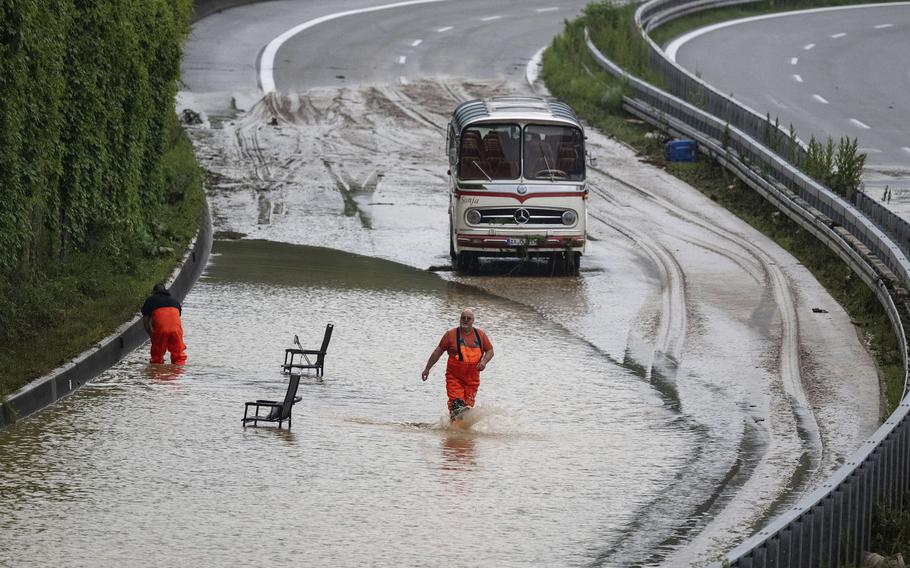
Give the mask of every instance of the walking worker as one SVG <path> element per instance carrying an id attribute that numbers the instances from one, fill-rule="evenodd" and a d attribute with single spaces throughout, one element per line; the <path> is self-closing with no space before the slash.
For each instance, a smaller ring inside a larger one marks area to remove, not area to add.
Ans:
<path id="1" fill-rule="evenodd" d="M 163 283 L 154 284 L 152 295 L 146 299 L 141 309 L 144 327 L 151 339 L 151 363 L 156 364 L 164 363 L 164 353 L 169 350 L 172 364 L 184 365 L 187 357 L 185 352 L 186 346 L 183 341 L 183 333 L 181 320 L 182 308 L 181 303 L 174 298 Z"/>
<path id="2" fill-rule="evenodd" d="M 445 375 L 449 409 L 452 420 L 457 419 L 462 412 L 474 406 L 476 394 L 480 384 L 480 374 L 494 355 L 493 347 L 486 333 L 474 327 L 475 315 L 473 309 L 465 308 L 461 313 L 459 326 L 449 330 L 443 335 L 436 349 L 432 352 L 422 373 L 422 381 L 428 380 L 430 370 L 444 352 L 449 352 Z"/>

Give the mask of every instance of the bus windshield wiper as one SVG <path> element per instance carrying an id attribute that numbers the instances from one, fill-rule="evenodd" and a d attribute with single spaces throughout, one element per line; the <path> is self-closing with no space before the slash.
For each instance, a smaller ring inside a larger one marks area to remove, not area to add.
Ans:
<path id="1" fill-rule="evenodd" d="M 538 141 L 538 145 L 540 149 L 542 157 L 543 157 L 551 182 L 555 182 L 554 175 L 554 171 L 551 167 L 547 158 L 547 153 L 545 149 L 540 141 Z"/>
<path id="2" fill-rule="evenodd" d="M 477 168 L 477 169 L 481 171 L 486 178 L 487 176 L 488 181 L 493 181 L 491 177 L 482 169 L 476 161 L 472 160 L 472 162 Z"/>

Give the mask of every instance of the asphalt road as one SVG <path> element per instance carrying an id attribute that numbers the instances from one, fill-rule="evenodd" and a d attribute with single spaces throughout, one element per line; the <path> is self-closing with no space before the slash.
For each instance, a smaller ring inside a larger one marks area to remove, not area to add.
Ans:
<path id="1" fill-rule="evenodd" d="M 910 75 L 910 3 L 898 3 L 792 13 L 731 23 L 686 40 L 675 40 L 668 48 L 668 52 L 678 49 L 676 57 L 681 64 L 724 93 L 732 93 L 735 98 L 760 113 L 778 117 L 784 126 L 792 124 L 802 140 L 831 138 L 836 141 L 843 137 L 858 138 L 860 149 L 867 154 L 866 185 L 871 191 L 889 184 L 892 189 L 910 189 Z"/>

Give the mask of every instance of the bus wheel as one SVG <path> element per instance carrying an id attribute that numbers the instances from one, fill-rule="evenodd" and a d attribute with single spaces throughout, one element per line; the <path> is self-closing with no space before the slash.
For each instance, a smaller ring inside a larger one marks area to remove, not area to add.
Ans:
<path id="1" fill-rule="evenodd" d="M 578 275 L 580 268 L 581 252 L 572 252 L 567 254 L 566 263 L 566 275 Z"/>
<path id="2" fill-rule="evenodd" d="M 558 276 L 562 275 L 565 265 L 563 253 L 554 252 L 549 255 L 547 266 L 550 276 Z"/>
<path id="3" fill-rule="evenodd" d="M 469 251 L 464 251 L 456 254 L 455 268 L 461 273 L 468 273 L 474 264 L 476 258 L 474 253 Z"/>

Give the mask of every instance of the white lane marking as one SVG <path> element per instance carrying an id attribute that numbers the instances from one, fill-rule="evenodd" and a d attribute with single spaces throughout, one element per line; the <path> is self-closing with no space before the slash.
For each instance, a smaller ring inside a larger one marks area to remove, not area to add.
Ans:
<path id="1" fill-rule="evenodd" d="M 539 8 L 535 10 L 536 12 L 541 13 L 555 11 L 559 9 L 558 7 L 550 7 L 546 8 Z"/>
<path id="2" fill-rule="evenodd" d="M 798 57 L 792 57 L 790 61 L 790 64 L 793 65 L 797 65 L 798 61 Z"/>
<path id="3" fill-rule="evenodd" d="M 291 38 L 301 32 L 320 24 L 342 17 L 394 8 L 431 3 L 444 2 L 449 0 L 410 0 L 401 2 L 339 12 L 319 17 L 300 24 L 284 32 L 269 42 L 263 51 L 260 63 L 259 76 L 260 88 L 265 93 L 275 92 L 276 88 L 274 78 L 275 57 L 280 47 Z"/>
<path id="4" fill-rule="evenodd" d="M 411 47 L 415 47 L 419 46 L 422 42 L 424 40 L 420 39 L 416 39 L 418 40 L 414 40 L 411 44 Z"/>
<path id="5" fill-rule="evenodd" d="M 871 127 L 860 121 L 854 118 L 850 118 L 850 122 L 859 127 L 863 129 L 871 129 Z"/>
<path id="6" fill-rule="evenodd" d="M 541 67 L 542 57 L 543 53 L 547 47 L 547 45 L 541 48 L 531 57 L 526 66 L 526 79 L 530 87 L 534 90 L 534 86 L 537 80 Z"/>
<path id="7" fill-rule="evenodd" d="M 398 63 L 402 65 L 404 65 L 406 62 L 406 56 L 399 56 Z"/>
<path id="8" fill-rule="evenodd" d="M 807 51 L 812 49 L 816 46 L 815 45 L 814 43 L 811 43 L 804 46 L 803 45 L 803 49 Z"/>
<path id="9" fill-rule="evenodd" d="M 910 2 L 904 1 L 900 2 L 829 7 L 762 15 L 723 22 L 698 29 L 683 35 L 672 41 L 664 51 L 670 60 L 675 61 L 679 50 L 684 44 L 700 36 L 726 27 L 768 19 L 778 18 L 833 11 L 856 9 L 889 8 L 896 6 L 909 6 Z"/>
<path id="10" fill-rule="evenodd" d="M 451 26 L 445 26 L 447 27 L 443 27 L 436 30 L 437 32 L 442 33 L 453 29 L 453 27 Z"/>
<path id="11" fill-rule="evenodd" d="M 901 149 L 909 154 L 910 154 L 910 147 L 904 146 L 906 147 L 902 147 Z"/>
<path id="12" fill-rule="evenodd" d="M 800 83 L 804 82 L 803 81 L 802 77 L 798 74 L 794 74 L 793 76 L 792 74 L 793 79 Z"/>
<path id="13" fill-rule="evenodd" d="M 824 104 L 828 104 L 828 101 L 824 98 L 821 96 L 817 94 L 813 94 L 813 98 L 819 102 L 820 102 Z"/>
<path id="14" fill-rule="evenodd" d="M 846 33 L 837 33 L 830 36 L 833 39 L 837 39 L 843 37 L 847 35 Z"/>
<path id="15" fill-rule="evenodd" d="M 857 152 L 866 153 L 881 153 L 883 152 L 879 149 L 875 148 L 859 147 L 858 149 L 857 147 Z"/>
<path id="16" fill-rule="evenodd" d="M 874 26 L 874 29 L 883 29 L 893 27 L 893 24 L 880 24 L 882 25 L 878 25 Z"/>
<path id="17" fill-rule="evenodd" d="M 400 76 L 399 79 L 399 83 L 403 85 L 407 85 L 408 83 L 408 81 L 406 77 L 404 76 Z"/>
<path id="18" fill-rule="evenodd" d="M 495 16 L 490 16 L 482 18 L 481 17 L 481 21 L 488 22 L 486 21 L 491 21 L 499 19 L 501 19 L 502 16 L 497 15 Z"/>

